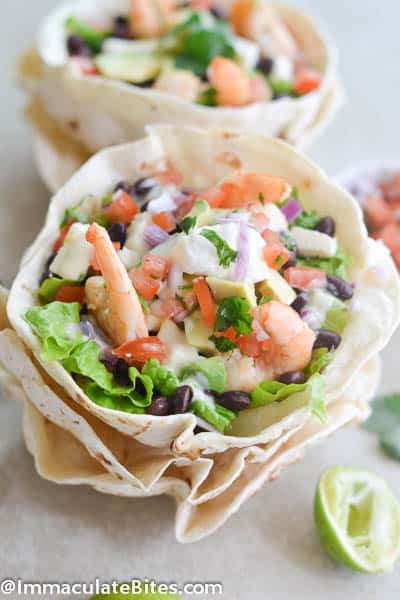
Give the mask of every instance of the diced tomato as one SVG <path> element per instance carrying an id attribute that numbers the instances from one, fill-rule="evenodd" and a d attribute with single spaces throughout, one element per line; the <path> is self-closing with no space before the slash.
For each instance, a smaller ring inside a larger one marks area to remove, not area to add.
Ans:
<path id="1" fill-rule="evenodd" d="M 364 208 L 367 218 L 368 226 L 373 230 L 379 229 L 394 220 L 394 208 L 387 203 L 379 193 L 373 193 L 366 198 L 365 203 L 365 208 Z"/>
<path id="2" fill-rule="evenodd" d="M 284 271 L 284 276 L 287 282 L 294 288 L 309 290 L 326 287 L 327 283 L 327 278 L 326 273 L 322 269 L 310 267 L 290 267 Z"/>
<path id="3" fill-rule="evenodd" d="M 95 63 L 90 57 L 75 57 L 74 59 L 78 64 L 80 68 L 82 73 L 85 75 L 96 75 L 100 74 Z"/>
<path id="4" fill-rule="evenodd" d="M 81 304 L 85 304 L 85 291 L 84 287 L 80 286 L 62 286 L 56 291 L 55 299 L 60 302 L 77 302 Z"/>
<path id="5" fill-rule="evenodd" d="M 176 172 L 172 168 L 164 171 L 156 173 L 152 175 L 152 179 L 156 179 L 160 184 L 165 185 L 173 185 L 180 186 L 182 183 L 182 176 Z"/>
<path id="6" fill-rule="evenodd" d="M 260 355 L 261 350 L 260 345 L 256 338 L 255 334 L 250 335 L 241 335 L 237 338 L 237 342 L 241 353 L 247 356 L 252 357 L 256 357 Z"/>
<path id="7" fill-rule="evenodd" d="M 277 270 L 281 269 L 286 264 L 290 257 L 290 253 L 277 233 L 267 229 L 263 231 L 262 236 L 266 243 L 266 244 L 263 250 L 263 256 L 265 261 L 270 268 Z"/>
<path id="8" fill-rule="evenodd" d="M 151 253 L 147 253 L 144 257 L 142 261 L 142 269 L 147 275 L 163 279 L 167 276 L 170 268 L 170 264 L 169 260 Z"/>
<path id="9" fill-rule="evenodd" d="M 130 195 L 123 191 L 119 191 L 113 196 L 113 200 L 110 204 L 103 208 L 103 211 L 111 223 L 121 223 L 128 225 L 132 222 L 135 216 L 140 212 L 140 208 Z"/>
<path id="10" fill-rule="evenodd" d="M 170 212 L 165 211 L 160 213 L 153 215 L 152 219 L 154 224 L 158 225 L 162 229 L 167 232 L 173 231 L 176 227 L 176 221 L 174 215 Z"/>
<path id="11" fill-rule="evenodd" d="M 264 203 L 278 202 L 287 194 L 288 188 L 288 184 L 283 178 L 266 174 L 241 172 L 236 175 L 232 181 L 223 183 L 220 188 L 223 197 L 220 203 L 220 208 L 236 208 L 245 207 L 253 204 Z"/>
<path id="12" fill-rule="evenodd" d="M 144 363 L 151 358 L 159 360 L 161 363 L 165 361 L 168 353 L 165 344 L 156 336 L 147 336 L 149 337 L 139 338 L 125 343 L 113 351 L 113 353 L 122 358 L 128 362 L 128 364 L 140 363 Z"/>
<path id="13" fill-rule="evenodd" d="M 313 69 L 306 67 L 302 66 L 296 70 L 294 81 L 294 89 L 298 94 L 303 95 L 308 93 L 316 89 L 320 86 L 321 82 L 321 76 L 319 72 Z"/>
<path id="14" fill-rule="evenodd" d="M 142 268 L 133 269 L 129 272 L 129 276 L 137 292 L 146 300 L 152 300 L 159 290 L 161 285 L 159 280 L 152 277 L 148 275 L 144 272 Z"/>
<path id="15" fill-rule="evenodd" d="M 59 235 L 53 246 L 53 251 L 54 253 L 58 252 L 63 245 L 66 237 L 71 227 L 75 221 L 73 220 L 68 223 L 61 228 Z"/>
<path id="16" fill-rule="evenodd" d="M 94 252 L 92 256 L 91 263 L 91 267 L 96 271 L 101 271 L 100 266 L 97 259 L 96 252 Z M 117 253 L 118 252 L 119 252 L 121 248 L 121 246 L 120 242 L 112 242 L 113 245 Z"/>
<path id="17" fill-rule="evenodd" d="M 193 281 L 194 290 L 198 300 L 200 308 L 201 313 L 205 324 L 209 327 L 213 327 L 216 319 L 216 309 L 211 291 L 205 279 L 203 278 L 198 278 Z"/>
<path id="18" fill-rule="evenodd" d="M 380 238 L 390 250 L 397 266 L 400 270 L 400 225 L 392 223 L 385 226 L 380 232 L 379 236 Z"/>
<path id="19" fill-rule="evenodd" d="M 221 337 L 226 338 L 235 343 L 237 339 L 237 335 L 235 330 L 232 326 L 225 330 L 226 331 L 216 332 L 214 333 L 215 337 Z"/>
<path id="20" fill-rule="evenodd" d="M 207 201 L 211 208 L 219 208 L 226 194 L 220 189 L 222 188 L 212 187 L 198 194 L 198 197 Z"/>
<path id="21" fill-rule="evenodd" d="M 386 201 L 393 204 L 400 206 L 400 173 L 382 181 L 380 187 Z"/>
<path id="22" fill-rule="evenodd" d="M 187 197 L 187 198 L 180 202 L 179 206 L 175 212 L 175 217 L 178 222 L 182 220 L 192 209 L 198 196 L 197 194 L 192 194 Z"/>
<path id="23" fill-rule="evenodd" d="M 158 316 L 165 318 L 174 318 L 186 312 L 182 302 L 174 298 L 166 298 L 164 299 L 158 299 L 151 304 L 151 308 L 152 312 Z"/>
<path id="24" fill-rule="evenodd" d="M 217 206 L 213 206 L 213 208 L 240 208 L 246 206 L 248 203 L 243 199 L 243 194 L 238 184 L 231 182 L 227 182 L 222 184 L 221 183 L 219 194 L 216 196 L 217 200 Z"/>

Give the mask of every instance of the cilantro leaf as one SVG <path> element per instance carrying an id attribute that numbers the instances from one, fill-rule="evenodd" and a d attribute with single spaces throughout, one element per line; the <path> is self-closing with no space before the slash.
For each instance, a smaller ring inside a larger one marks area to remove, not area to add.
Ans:
<path id="1" fill-rule="evenodd" d="M 211 86 L 206 88 L 200 93 L 200 94 L 197 100 L 197 103 L 201 105 L 208 106 L 217 106 L 217 92 L 215 88 Z"/>
<path id="2" fill-rule="evenodd" d="M 71 220 L 73 220 L 83 224 L 87 224 L 91 222 L 89 216 L 81 212 L 77 209 L 72 207 L 65 210 L 63 219 L 60 226 L 61 228 L 65 226 Z"/>
<path id="3" fill-rule="evenodd" d="M 317 212 L 313 210 L 309 212 L 303 209 L 299 216 L 291 222 L 290 227 L 291 228 L 296 226 L 301 227 L 307 229 L 315 229 L 315 228 L 321 219 Z"/>
<path id="4" fill-rule="evenodd" d="M 196 226 L 197 221 L 197 217 L 195 216 L 186 216 L 179 224 L 179 226 L 180 230 L 188 235 L 192 229 Z"/>
<path id="5" fill-rule="evenodd" d="M 220 266 L 227 268 L 232 262 L 236 260 L 238 253 L 229 246 L 229 244 L 214 231 L 210 229 L 206 229 L 201 232 L 201 236 L 205 237 L 211 243 L 215 246 L 219 260 Z"/>
<path id="6" fill-rule="evenodd" d="M 237 343 L 236 343 L 225 337 L 213 336 L 209 336 L 209 340 L 213 342 L 215 345 L 218 351 L 222 353 L 228 352 L 238 347 Z"/>
<path id="7" fill-rule="evenodd" d="M 252 332 L 252 323 L 253 319 L 249 302 L 241 297 L 234 296 L 234 297 L 225 298 L 218 307 L 217 311 L 215 327 L 215 331 L 226 331 L 229 327 L 233 327 L 237 334 L 242 335 L 250 335 Z"/>

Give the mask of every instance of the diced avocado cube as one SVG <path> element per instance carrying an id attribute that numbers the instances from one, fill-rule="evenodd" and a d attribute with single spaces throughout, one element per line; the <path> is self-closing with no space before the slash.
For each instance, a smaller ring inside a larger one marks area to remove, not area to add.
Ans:
<path id="1" fill-rule="evenodd" d="M 296 293 L 281 275 L 276 271 L 272 269 L 269 269 L 268 274 L 265 280 L 257 285 L 257 292 L 263 296 L 270 297 L 290 306 L 296 297 Z"/>
<path id="2" fill-rule="evenodd" d="M 192 209 L 187 216 L 196 217 L 196 223 L 197 227 L 201 227 L 207 225 L 211 225 L 215 223 L 215 219 L 213 211 L 208 203 L 204 200 L 198 199 L 195 203 Z"/>
<path id="3" fill-rule="evenodd" d="M 226 298 L 233 297 L 240 297 L 246 299 L 249 303 L 251 307 L 257 307 L 257 302 L 255 292 L 254 285 L 211 277 L 207 277 L 206 281 L 210 287 L 217 302 L 219 302 Z"/>
<path id="4" fill-rule="evenodd" d="M 155 54 L 136 52 L 121 52 L 119 53 L 103 53 L 96 57 L 95 62 L 101 74 L 107 78 L 125 81 L 132 83 L 142 83 L 154 79 L 159 74 L 161 66 L 159 58 Z"/>
<path id="5" fill-rule="evenodd" d="M 184 320 L 185 333 L 189 344 L 190 344 L 205 354 L 217 354 L 215 346 L 208 338 L 214 334 L 212 328 L 206 326 L 202 318 L 200 311 L 196 311 Z"/>

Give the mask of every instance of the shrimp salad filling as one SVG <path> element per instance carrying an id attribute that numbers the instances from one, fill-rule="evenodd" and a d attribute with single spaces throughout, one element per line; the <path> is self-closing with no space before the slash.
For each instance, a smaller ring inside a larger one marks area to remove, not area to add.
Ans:
<path id="1" fill-rule="evenodd" d="M 281 401 L 298 392 L 311 391 L 310 411 L 323 420 L 325 411 L 323 370 L 331 360 L 347 322 L 353 289 L 346 276 L 350 261 L 335 239 L 335 222 L 331 217 L 304 210 L 297 192 L 282 178 L 271 175 L 239 171 L 212 188 L 197 191 L 183 187 L 180 175 L 170 169 L 133 182 L 121 181 L 105 198 L 84 197 L 78 206 L 67 209 L 37 292 L 38 304 L 24 315 L 40 341 L 42 361 L 59 361 L 93 402 L 112 410 L 163 416 L 192 412 L 197 418 L 199 430 L 227 432 L 241 411 L 253 409 Z"/>
<path id="2" fill-rule="evenodd" d="M 258 102 L 266 102 L 284 97 L 299 97 L 316 90 L 321 84 L 322 74 L 306 59 L 294 34 L 272 6 L 263 0 L 235 0 L 229 10 L 219 0 L 193 0 L 182 2 L 175 0 L 131 0 L 129 14 L 117 15 L 110 22 L 99 19 L 96 23 L 71 15 L 65 22 L 66 44 L 71 63 L 85 76 L 97 75 L 179 96 L 185 100 L 207 106 L 243 106 Z"/>

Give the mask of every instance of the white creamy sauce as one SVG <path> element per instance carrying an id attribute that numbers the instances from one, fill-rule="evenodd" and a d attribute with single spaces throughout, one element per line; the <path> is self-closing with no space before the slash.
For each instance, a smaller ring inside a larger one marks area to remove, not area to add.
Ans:
<path id="1" fill-rule="evenodd" d="M 87 273 L 91 262 L 94 250 L 92 245 L 86 241 L 86 235 L 89 225 L 85 225 L 80 223 L 74 223 L 70 229 L 63 245 L 57 254 L 50 267 L 51 272 L 65 279 L 78 280 Z"/>
<path id="2" fill-rule="evenodd" d="M 311 292 L 309 302 L 307 306 L 310 310 L 309 314 L 304 317 L 304 321 L 314 330 L 320 328 L 324 322 L 327 314 L 335 302 L 335 298 L 328 292 L 323 290 L 318 289 Z"/>

